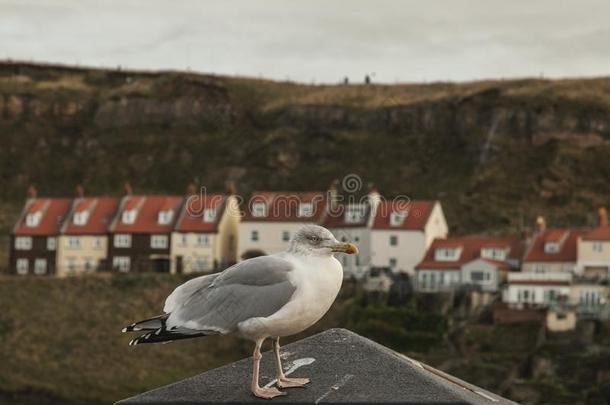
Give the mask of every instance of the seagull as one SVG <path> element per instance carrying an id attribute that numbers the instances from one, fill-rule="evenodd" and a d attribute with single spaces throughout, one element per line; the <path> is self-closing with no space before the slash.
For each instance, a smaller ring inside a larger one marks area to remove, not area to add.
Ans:
<path id="1" fill-rule="evenodd" d="M 252 258 L 238 263 L 221 272 L 194 278 L 176 288 L 166 299 L 162 315 L 136 322 L 124 328 L 123 332 L 144 331 L 148 333 L 130 341 L 130 345 L 165 342 L 211 335 L 234 335 L 254 342 L 251 390 L 256 397 L 270 399 L 287 393 L 274 387 L 260 387 L 259 382 L 259 368 L 262 355 L 260 349 L 266 338 L 272 338 L 276 369 L 276 385 L 280 388 L 302 387 L 311 381 L 307 378 L 287 378 L 283 371 L 280 356 L 280 338 L 301 332 L 317 322 L 329 310 L 341 287 L 343 276 L 342 266 L 333 253 L 357 254 L 359 249 L 353 244 L 339 242 L 328 229 L 315 225 L 306 225 L 296 232 L 290 242 L 287 251 L 276 254 Z"/>

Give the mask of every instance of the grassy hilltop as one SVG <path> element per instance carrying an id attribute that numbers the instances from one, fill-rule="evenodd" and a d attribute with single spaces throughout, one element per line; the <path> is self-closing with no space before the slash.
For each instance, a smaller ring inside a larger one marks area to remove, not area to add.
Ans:
<path id="1" fill-rule="evenodd" d="M 377 185 L 384 195 L 406 194 L 414 198 L 441 198 L 454 232 L 517 231 L 540 213 L 546 214 L 551 224 L 585 225 L 593 222 L 595 206 L 609 203 L 610 199 L 610 79 L 543 80 L 539 79 L 448 83 L 380 85 L 309 85 L 178 72 L 137 72 L 64 67 L 0 62 L 0 174 L 0 229 L 9 230 L 29 184 L 35 183 L 42 195 L 73 195 L 75 185 L 82 182 L 89 194 L 119 194 L 124 181 L 129 180 L 138 192 L 182 193 L 189 182 L 195 180 L 211 189 L 220 188 L 227 177 L 235 180 L 242 194 L 255 189 L 323 189 L 333 180 L 352 172 Z"/>

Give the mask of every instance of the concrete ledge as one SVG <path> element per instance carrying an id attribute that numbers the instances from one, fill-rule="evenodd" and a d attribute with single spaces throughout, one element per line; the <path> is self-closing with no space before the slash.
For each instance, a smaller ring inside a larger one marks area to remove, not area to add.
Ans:
<path id="1" fill-rule="evenodd" d="M 249 391 L 251 372 L 251 357 L 201 374 L 194 377 L 117 402 L 121 405 L 146 404 L 268 403 L 274 404 L 315 403 L 387 403 L 418 404 L 513 404 L 513 402 L 406 357 L 345 329 L 332 329 L 283 347 L 284 369 L 295 377 L 309 377 L 313 381 L 305 388 L 287 389 L 288 395 L 268 400 L 255 398 Z M 261 386 L 273 382 L 275 371 L 271 353 L 265 352 L 261 365 Z"/>

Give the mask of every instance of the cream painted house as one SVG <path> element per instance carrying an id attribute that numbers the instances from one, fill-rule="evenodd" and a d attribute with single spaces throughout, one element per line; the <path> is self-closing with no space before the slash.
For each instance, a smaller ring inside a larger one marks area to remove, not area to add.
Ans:
<path id="1" fill-rule="evenodd" d="M 211 272 L 226 268 L 237 261 L 237 247 L 240 216 L 238 201 L 234 195 L 212 194 L 203 196 L 199 195 L 193 195 L 188 198 L 183 206 L 171 236 L 170 267 L 171 273 Z"/>
<path id="2" fill-rule="evenodd" d="M 441 205 L 439 201 L 410 201 L 405 205 L 392 201 L 384 201 L 378 205 L 373 222 L 371 232 L 371 265 L 375 267 L 389 267 L 395 272 L 403 272 L 411 275 L 415 275 L 415 266 L 423 259 L 426 252 L 434 240 L 446 238 L 448 233 L 448 226 Z"/>
<path id="3" fill-rule="evenodd" d="M 327 214 L 327 193 L 321 192 L 254 192 L 244 208 L 244 215 L 239 225 L 238 259 L 241 260 L 257 256 L 277 253 L 287 249 L 290 240 L 296 231 L 306 224 L 323 224 Z"/>
<path id="4" fill-rule="evenodd" d="M 604 208 L 600 208 L 598 212 L 598 227 L 580 236 L 577 242 L 577 261 L 575 270 L 577 274 L 589 277 L 595 277 L 601 279 L 608 279 L 610 270 L 610 227 L 608 223 L 607 213 Z"/>
<path id="5" fill-rule="evenodd" d="M 65 276 L 90 273 L 107 269 L 108 239 L 108 229 L 119 206 L 119 199 L 110 197 L 79 197 L 72 202 L 71 209 L 62 226 L 56 244 L 57 255 L 56 262 L 56 276 Z"/>

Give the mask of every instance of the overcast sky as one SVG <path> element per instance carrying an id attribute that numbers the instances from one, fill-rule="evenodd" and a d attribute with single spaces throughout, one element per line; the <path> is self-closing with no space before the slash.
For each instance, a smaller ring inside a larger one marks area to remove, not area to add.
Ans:
<path id="1" fill-rule="evenodd" d="M 532 76 L 558 77 L 606 75 L 610 74 L 610 0 L 421 0 L 417 1 L 305 0 L 246 0 L 242 1 L 162 0 L 133 1 L 129 0 L 0 0 L 0 58 L 98 66 L 146 69 L 188 69 L 209 73 L 256 76 L 283 80 L 288 79 L 306 82 L 336 82 L 347 76 L 353 81 L 360 81 L 367 72 L 373 74 L 374 80 L 384 82 L 409 81 L 462 80 Z"/>

